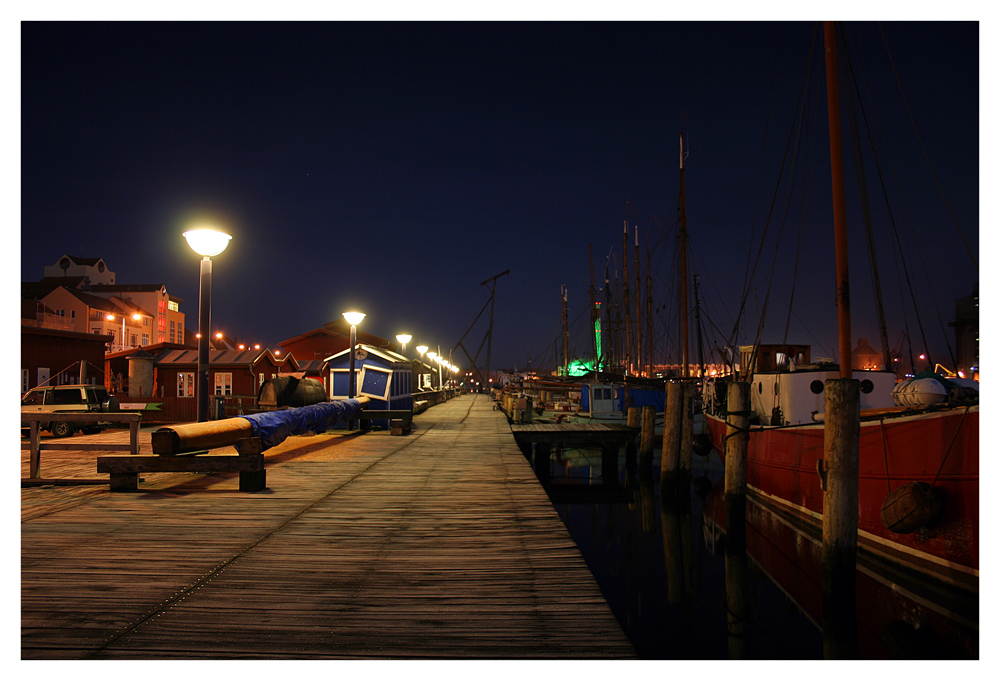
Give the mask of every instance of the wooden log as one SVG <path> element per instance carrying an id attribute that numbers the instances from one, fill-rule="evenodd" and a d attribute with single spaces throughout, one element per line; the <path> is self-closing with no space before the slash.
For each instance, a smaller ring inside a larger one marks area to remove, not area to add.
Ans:
<path id="1" fill-rule="evenodd" d="M 746 529 L 746 491 L 747 469 L 747 447 L 749 436 L 749 403 L 750 385 L 745 382 L 733 382 L 728 385 L 727 404 L 728 409 L 725 448 L 725 482 L 724 495 L 727 519 L 727 544 L 737 551 L 745 551 Z"/>
<path id="2" fill-rule="evenodd" d="M 151 434 L 151 443 L 154 454 L 165 456 L 172 456 L 185 451 L 216 448 L 235 445 L 238 441 L 252 436 L 253 430 L 251 422 L 243 418 L 231 418 L 201 423 L 180 424 L 161 428 Z"/>
<path id="3" fill-rule="evenodd" d="M 858 492 L 860 417 L 859 381 L 851 378 L 827 379 L 825 386 L 824 454 L 826 473 L 826 491 L 823 497 L 823 616 L 824 656 L 828 659 L 857 659 L 858 653 L 856 604 L 856 564 L 858 529 Z"/>

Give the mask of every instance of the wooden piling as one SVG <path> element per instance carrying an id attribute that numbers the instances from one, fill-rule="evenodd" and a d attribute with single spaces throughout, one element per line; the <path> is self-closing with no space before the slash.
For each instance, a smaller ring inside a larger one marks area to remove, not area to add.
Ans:
<path id="1" fill-rule="evenodd" d="M 678 491 L 689 492 L 692 476 L 693 440 L 693 427 L 695 384 L 685 383 L 682 387 L 681 420 L 678 465 L 679 469 L 678 482 Z"/>
<path id="2" fill-rule="evenodd" d="M 727 404 L 728 409 L 725 448 L 725 486 L 724 495 L 727 519 L 727 543 L 737 550 L 745 550 L 746 530 L 746 498 L 747 456 L 750 385 L 745 382 L 733 382 L 728 385 Z"/>
<path id="3" fill-rule="evenodd" d="M 655 422 L 656 414 L 654 406 L 648 405 L 641 408 L 641 433 L 640 454 L 644 456 L 652 456 L 655 439 Z M 630 408 L 631 411 L 636 408 Z"/>
<path id="4" fill-rule="evenodd" d="M 859 381 L 853 378 L 827 379 L 825 386 L 824 450 L 826 476 L 826 491 L 823 498 L 823 612 L 824 656 L 828 659 L 857 659 L 858 653 L 856 606 L 856 564 L 858 529 L 858 493 L 860 414 Z"/>
<path id="5" fill-rule="evenodd" d="M 680 383 L 671 382 L 666 384 L 666 400 L 664 414 L 664 427 L 662 439 L 660 480 L 661 484 L 661 499 L 666 498 L 665 491 L 671 492 L 676 485 L 679 467 L 681 427 L 682 395 L 682 387 Z"/>

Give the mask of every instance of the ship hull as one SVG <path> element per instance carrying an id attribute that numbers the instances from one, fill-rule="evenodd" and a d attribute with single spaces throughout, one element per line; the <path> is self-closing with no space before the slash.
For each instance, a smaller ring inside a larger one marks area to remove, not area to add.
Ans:
<path id="1" fill-rule="evenodd" d="M 859 445 L 859 540 L 896 560 L 907 562 L 950 581 L 978 580 L 979 556 L 979 410 L 978 406 L 862 422 Z M 824 430 L 822 423 L 789 427 L 752 427 L 748 444 L 747 484 L 756 494 L 811 517 L 814 522 L 822 522 L 823 493 L 816 464 L 823 458 Z M 879 513 L 888 494 L 912 481 L 926 483 L 942 493 L 945 505 L 938 518 L 917 530 L 906 534 L 890 532 L 883 524 Z M 714 449 L 724 458 L 725 422 L 717 416 L 706 415 L 706 423 Z"/>

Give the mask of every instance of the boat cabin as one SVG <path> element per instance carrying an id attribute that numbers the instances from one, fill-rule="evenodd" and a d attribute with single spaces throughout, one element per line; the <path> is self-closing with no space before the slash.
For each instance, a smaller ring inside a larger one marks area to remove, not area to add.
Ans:
<path id="1" fill-rule="evenodd" d="M 370 397 L 368 410 L 413 410 L 412 392 L 413 365 L 410 360 L 392 351 L 359 343 L 355 353 L 356 395 Z M 348 348 L 325 359 L 329 368 L 329 379 L 327 383 L 330 400 L 348 399 L 349 389 L 350 359 Z M 390 419 L 372 421 L 372 425 L 389 429 Z"/>

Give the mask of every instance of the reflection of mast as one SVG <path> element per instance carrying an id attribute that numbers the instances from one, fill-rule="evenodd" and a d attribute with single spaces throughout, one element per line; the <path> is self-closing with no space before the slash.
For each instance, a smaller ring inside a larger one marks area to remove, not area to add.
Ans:
<path id="1" fill-rule="evenodd" d="M 627 240 L 627 220 L 624 221 L 623 242 L 623 295 L 622 306 L 624 309 L 625 321 L 625 335 L 624 372 L 627 376 L 631 365 L 631 332 L 630 327 L 631 321 L 629 291 L 628 255 Z"/>
<path id="2" fill-rule="evenodd" d="M 678 247 L 680 262 L 679 270 L 680 282 L 679 292 L 680 298 L 679 312 L 680 314 L 682 377 L 688 377 L 689 352 L 688 345 L 689 332 L 688 327 L 688 318 L 687 263 L 686 259 L 687 239 L 685 198 L 684 167 L 684 144 L 683 133 L 680 137 L 680 178 Z"/>

